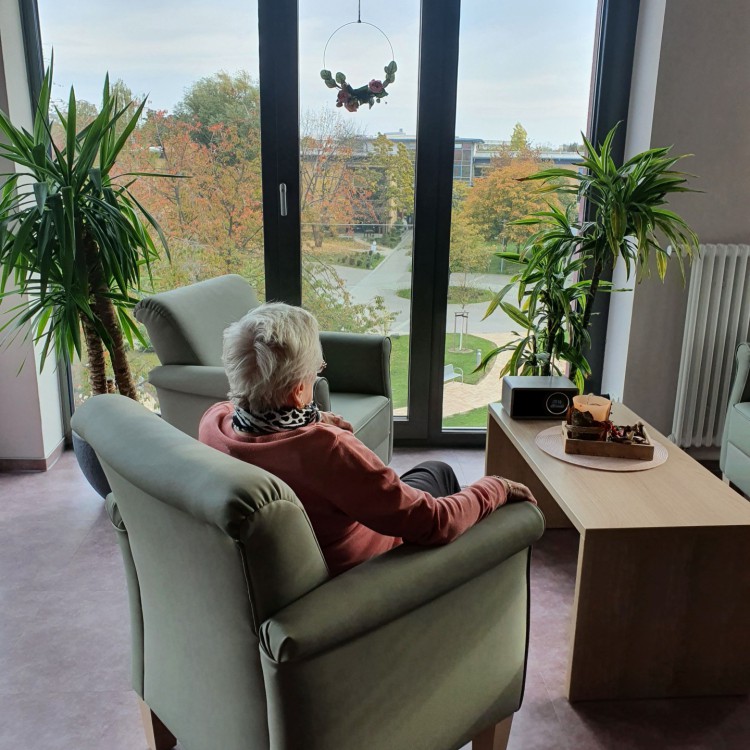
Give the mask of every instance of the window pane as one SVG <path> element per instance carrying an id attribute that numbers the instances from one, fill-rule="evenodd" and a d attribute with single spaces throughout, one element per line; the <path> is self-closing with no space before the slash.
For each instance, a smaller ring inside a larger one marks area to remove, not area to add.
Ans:
<path id="1" fill-rule="evenodd" d="M 132 187 L 135 194 L 160 223 L 170 244 L 171 264 L 164 255 L 153 267 L 153 288 L 147 285 L 146 293 L 163 291 L 227 273 L 240 273 L 264 296 L 258 72 L 257 3 L 240 0 L 222 0 L 209 4 L 195 0 L 169 0 L 156 5 L 139 0 L 123 3 L 112 0 L 77 0 L 73 13 L 69 3 L 39 0 L 39 11 L 46 63 L 55 55 L 54 104 L 65 112 L 71 84 L 75 86 L 79 117 L 93 117 L 98 110 L 104 77 L 108 72 L 124 103 L 148 100 L 144 113 L 114 172 L 145 171 L 184 175 L 187 179 L 142 178 Z M 159 362 L 149 347 L 136 346 L 128 354 L 143 403 L 156 409 L 155 391 L 145 382 L 148 371 Z M 74 363 L 75 400 L 82 401 L 90 392 L 84 363 Z M 61 129 L 58 117 L 53 112 L 54 132 L 59 139 Z"/>
<path id="2" fill-rule="evenodd" d="M 529 0 L 525 2 L 502 0 L 492 4 L 463 0 L 461 16 L 458 93 L 453 203 L 443 405 L 443 428 L 485 428 L 487 403 L 500 399 L 499 375 L 511 352 L 501 353 L 485 371 L 473 372 L 484 355 L 513 340 L 518 326 L 500 309 L 484 319 L 489 302 L 510 281 L 517 266 L 495 257 L 497 252 L 516 250 L 529 230 L 509 223 L 543 207 L 550 196 L 540 196 L 532 186 L 518 179 L 551 165 L 574 168 L 581 131 L 586 131 L 598 0 Z M 513 302 L 512 292 L 506 301 Z"/>
<path id="3" fill-rule="evenodd" d="M 356 4 L 351 5 L 352 17 L 346 16 L 340 2 L 300 0 L 300 123 L 303 304 L 317 316 L 322 329 L 390 334 L 393 344 L 391 370 L 395 416 L 407 415 L 411 284 L 412 226 L 416 140 L 418 42 L 420 5 L 418 0 L 398 4 L 398 12 L 387 12 L 383 5 L 369 5 L 370 17 L 363 6 L 362 24 L 351 24 L 328 39 L 338 26 L 356 20 Z M 325 65 L 334 75 L 341 70 L 354 88 L 385 77 L 384 67 L 392 60 L 388 39 L 367 22 L 380 25 L 391 41 L 398 66 L 395 82 L 387 87 L 389 95 L 370 109 L 365 102 L 356 113 L 337 106 L 338 88 L 327 88 L 320 76 L 325 48 Z"/>

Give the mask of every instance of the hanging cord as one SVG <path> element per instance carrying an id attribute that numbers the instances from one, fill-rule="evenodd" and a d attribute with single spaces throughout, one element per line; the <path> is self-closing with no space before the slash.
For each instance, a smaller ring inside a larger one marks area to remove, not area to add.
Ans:
<path id="1" fill-rule="evenodd" d="M 361 0 L 358 0 L 358 17 L 357 22 L 360 23 L 361 23 Z"/>
<path id="2" fill-rule="evenodd" d="M 370 26 L 378 31 L 386 40 L 389 46 L 391 54 L 391 60 L 394 60 L 394 52 L 392 44 L 388 36 L 381 28 L 374 24 L 368 22 L 364 22 L 360 19 L 356 21 L 346 23 L 337 28 L 329 37 L 324 47 L 323 60 L 323 68 L 326 69 L 326 53 L 330 42 L 337 33 L 349 25 L 360 24 Z"/>

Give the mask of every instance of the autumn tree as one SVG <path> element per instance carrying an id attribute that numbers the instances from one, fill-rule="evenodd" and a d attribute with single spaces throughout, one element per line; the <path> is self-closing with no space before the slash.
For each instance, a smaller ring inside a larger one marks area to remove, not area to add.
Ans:
<path id="1" fill-rule="evenodd" d="M 472 287 L 470 274 L 486 272 L 491 257 L 476 226 L 471 222 L 462 207 L 453 212 L 451 223 L 451 241 L 449 261 L 449 266 L 453 296 L 463 310 L 471 300 Z"/>
<path id="2" fill-rule="evenodd" d="M 178 180 L 151 181 L 140 196 L 161 223 L 167 235 L 172 253 L 172 264 L 158 264 L 155 270 L 158 287 L 167 288 L 232 272 L 244 275 L 263 296 L 263 250 L 260 158 L 246 159 L 247 140 L 236 123 L 212 125 L 208 130 L 210 141 L 206 145 L 195 132 L 203 128 L 202 123 L 191 123 L 162 112 L 151 112 L 146 122 L 136 133 L 130 153 L 132 164 L 123 164 L 124 171 L 153 170 L 185 177 Z"/>
<path id="3" fill-rule="evenodd" d="M 184 179 L 148 181 L 136 186 L 137 196 L 161 224 L 169 242 L 172 262 L 160 261 L 153 267 L 155 291 L 173 288 L 230 272 L 242 274 L 264 297 L 263 230 L 259 127 L 256 86 L 248 74 L 241 72 L 233 76 L 221 73 L 202 79 L 189 88 L 173 114 L 151 110 L 134 134 L 117 167 L 120 173 L 144 171 L 181 175 Z M 365 169 L 359 162 L 362 135 L 333 112 L 308 113 L 302 120 L 301 208 L 303 221 L 313 226 L 315 242 L 320 244 L 329 226 L 354 223 L 355 216 L 375 220 Z M 305 305 L 319 317 L 323 329 L 357 331 L 388 331 L 394 318 L 381 297 L 364 304 L 355 301 L 345 283 L 331 267 L 303 253 L 303 297 Z"/>
<path id="4" fill-rule="evenodd" d="M 395 143 L 382 134 L 378 134 L 371 144 L 373 150 L 367 161 L 372 197 L 373 209 L 377 216 L 378 224 L 389 225 L 414 211 L 414 165 L 404 144 L 399 142 Z"/>
<path id="5" fill-rule="evenodd" d="M 531 147 L 526 129 L 522 126 L 520 122 L 517 122 L 514 127 L 509 144 L 510 150 L 516 153 L 522 153 L 528 151 Z"/>
<path id="6" fill-rule="evenodd" d="M 249 160 L 260 159 L 260 93 L 258 85 L 247 71 L 240 71 L 233 75 L 223 71 L 200 79 L 187 89 L 183 98 L 175 107 L 174 117 L 193 126 L 191 137 L 202 145 L 210 147 L 216 135 L 216 127 L 229 127 L 235 130 L 241 140 L 241 150 L 222 154 L 231 161 L 241 158 Z"/>
<path id="7" fill-rule="evenodd" d="M 490 169 L 481 177 L 476 179 L 474 186 L 467 196 L 464 205 L 467 217 L 484 239 L 489 242 L 518 243 L 528 236 L 529 230 L 525 227 L 514 226 L 508 223 L 513 220 L 521 218 L 535 211 L 544 210 L 549 200 L 556 200 L 548 195 L 541 195 L 535 185 L 521 180 L 543 168 L 544 163 L 531 155 L 526 157 L 493 160 Z"/>
<path id="8" fill-rule="evenodd" d="M 352 122 L 341 117 L 339 113 L 326 109 L 305 112 L 301 122 L 300 204 L 303 226 L 311 231 L 315 249 L 322 247 L 325 234 L 334 225 L 353 225 L 355 218 L 374 221 L 376 217 L 369 199 L 371 192 L 366 175 L 354 167 L 352 158 L 356 148 L 361 145 L 362 137 Z"/>

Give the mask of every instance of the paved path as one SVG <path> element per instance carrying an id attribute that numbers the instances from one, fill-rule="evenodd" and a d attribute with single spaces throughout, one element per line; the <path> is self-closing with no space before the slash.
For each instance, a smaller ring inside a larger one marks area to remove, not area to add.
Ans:
<path id="1" fill-rule="evenodd" d="M 336 271 L 345 281 L 354 301 L 360 304 L 369 304 L 377 295 L 382 296 L 388 309 L 398 314 L 391 327 L 391 333 L 410 334 L 410 300 L 399 297 L 396 292 L 401 289 L 410 288 L 412 283 L 411 256 L 413 233 L 410 229 L 404 234 L 396 247 L 390 250 L 382 247 L 378 251 L 387 256 L 373 271 L 336 265 Z M 510 355 L 504 354 L 497 357 L 484 377 L 475 386 L 454 381 L 444 385 L 443 417 L 470 411 L 500 398 L 499 373 Z M 485 302 L 465 306 L 465 310 L 469 313 L 468 332 L 485 338 L 498 345 L 506 343 L 513 337 L 511 332 L 516 326 L 503 312 L 495 311 L 487 320 L 483 320 L 487 306 Z M 509 276 L 494 274 L 469 274 L 469 286 L 498 290 L 508 283 Z M 454 314 L 463 309 L 458 305 L 447 305 L 446 333 L 452 333 L 454 329 Z M 406 415 L 407 409 L 403 407 L 393 411 L 397 415 Z M 455 275 L 453 282 L 458 286 L 464 280 Z"/>
<path id="2" fill-rule="evenodd" d="M 395 292 L 412 287 L 411 275 L 413 230 L 406 231 L 397 246 L 391 250 L 378 248 L 387 257 L 372 271 L 336 265 L 336 271 L 346 282 L 355 302 L 362 304 L 370 303 L 376 295 L 382 296 L 388 309 L 398 314 L 391 328 L 393 333 L 409 334 L 410 300 L 399 297 Z M 514 323 L 502 311 L 496 311 L 486 320 L 482 320 L 487 307 L 487 302 L 466 305 L 465 311 L 469 313 L 469 333 L 485 336 L 486 333 L 508 332 L 514 329 Z M 474 287 L 487 288 L 497 291 L 508 282 L 509 276 L 496 274 L 469 274 L 469 284 Z M 448 305 L 446 325 L 446 333 L 454 330 L 455 313 L 463 309 L 458 305 Z M 455 274 L 452 282 L 459 284 L 464 280 Z"/>

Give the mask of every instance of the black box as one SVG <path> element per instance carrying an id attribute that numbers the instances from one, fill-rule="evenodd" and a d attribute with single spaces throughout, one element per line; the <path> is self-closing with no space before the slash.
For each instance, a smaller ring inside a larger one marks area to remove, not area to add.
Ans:
<path id="1" fill-rule="evenodd" d="M 503 380 L 502 393 L 502 406 L 513 419 L 564 419 L 572 402 L 572 397 L 578 395 L 578 390 L 572 381 L 563 376 L 505 376 Z"/>

